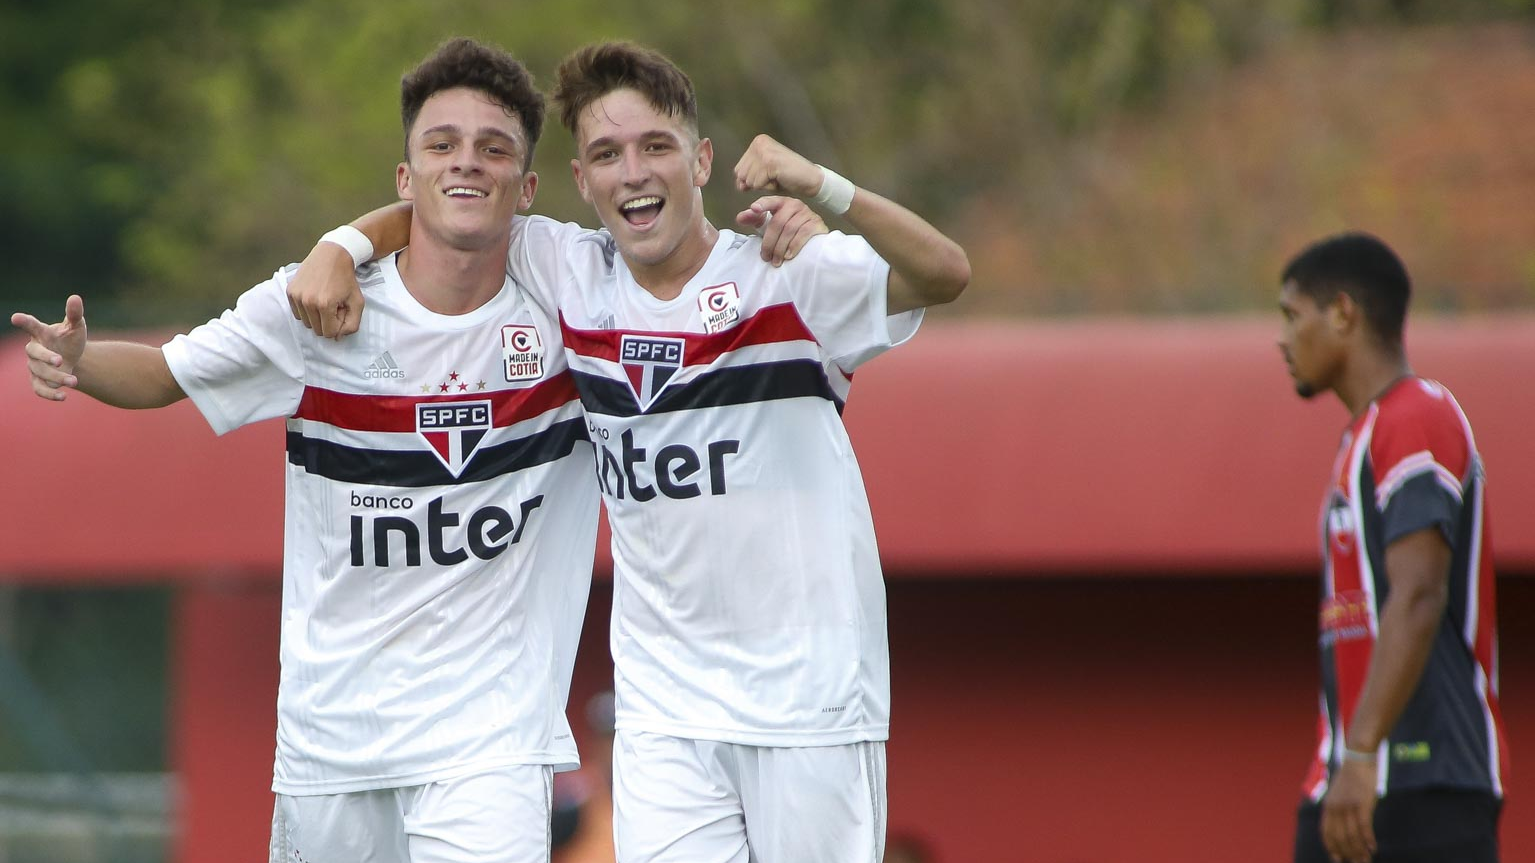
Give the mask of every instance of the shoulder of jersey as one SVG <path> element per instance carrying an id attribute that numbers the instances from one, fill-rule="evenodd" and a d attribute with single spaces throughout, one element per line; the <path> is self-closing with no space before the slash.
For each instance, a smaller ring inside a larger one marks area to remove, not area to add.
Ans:
<path id="1" fill-rule="evenodd" d="M 1390 393 L 1381 400 L 1372 443 L 1372 458 L 1383 467 L 1393 465 L 1425 449 L 1433 453 L 1433 457 L 1451 471 L 1458 473 L 1464 468 L 1466 458 L 1470 455 L 1471 439 L 1452 396 L 1441 384 L 1425 379 L 1414 379 Z"/>
<path id="2" fill-rule="evenodd" d="M 356 276 L 360 286 L 365 292 L 379 288 L 384 284 L 383 271 L 381 259 L 367 262 L 356 268 Z M 301 263 L 289 263 L 278 270 L 274 277 L 274 281 L 285 290 L 288 285 L 300 269 Z"/>
<path id="3" fill-rule="evenodd" d="M 1448 426 L 1458 431 L 1461 425 L 1455 401 L 1447 389 L 1437 382 L 1420 377 L 1407 382 L 1382 400 L 1379 407 L 1380 417 L 1377 423 L 1420 425 L 1427 427 Z"/>
<path id="4" fill-rule="evenodd" d="M 520 228 L 533 234 L 536 241 L 557 237 L 570 242 L 570 251 L 601 256 L 610 268 L 616 252 L 616 244 L 606 229 L 590 229 L 573 222 L 561 222 L 539 214 L 518 218 Z"/>

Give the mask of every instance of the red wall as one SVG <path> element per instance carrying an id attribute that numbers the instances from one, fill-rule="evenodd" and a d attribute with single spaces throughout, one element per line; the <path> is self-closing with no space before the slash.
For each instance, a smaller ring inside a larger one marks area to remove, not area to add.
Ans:
<path id="1" fill-rule="evenodd" d="M 1300 777 L 1313 742 L 1316 514 L 1344 411 L 1334 400 L 1297 401 L 1272 344 L 1278 322 L 1206 320 L 936 327 L 859 373 L 846 415 L 869 488 L 889 579 L 895 715 L 890 751 L 891 829 L 926 832 L 949 863 L 978 860 L 1104 863 L 1111 861 L 1286 859 Z M 0 581 L 40 583 L 177 582 L 172 753 L 183 783 L 178 859 L 184 863 L 256 858 L 267 841 L 276 678 L 281 518 L 282 424 L 268 422 L 216 440 L 189 405 L 144 414 L 114 411 L 77 396 L 62 406 L 39 401 L 26 389 L 20 340 L 0 340 L 0 449 L 12 453 L 0 506 Z M 1418 370 L 1448 383 L 1470 414 L 1488 465 L 1497 563 L 1503 576 L 1535 574 L 1535 397 L 1535 316 L 1413 324 L 1408 340 Z M 1505 624 L 1501 667 L 1515 765 L 1505 822 L 1505 860 L 1535 859 L 1535 819 L 1523 816 L 1521 753 L 1535 732 L 1535 635 Z M 611 681 L 606 646 L 607 587 L 598 586 L 586 627 L 572 704 Z M 1535 615 L 1535 580 L 1502 578 L 1504 624 Z"/>
<path id="2" fill-rule="evenodd" d="M 894 714 L 889 756 L 890 830 L 926 836 L 942 862 L 1118 863 L 1288 860 L 1302 775 L 1315 740 L 1315 583 L 1310 579 L 1266 577 L 1193 579 L 898 579 L 891 584 L 889 598 Z M 258 859 L 267 839 L 276 678 L 278 596 L 269 583 L 190 587 L 182 592 L 179 614 L 175 753 L 186 792 L 178 858 L 183 863 Z M 1535 735 L 1535 632 L 1508 624 L 1535 618 L 1535 579 L 1502 580 L 1504 709 L 1515 752 L 1503 828 L 1504 860 L 1535 859 L 1535 822 L 1523 789 L 1523 754 Z M 594 590 L 571 699 L 571 721 L 589 758 L 594 744 L 580 723 L 585 699 L 612 684 L 605 637 L 610 591 L 601 583 Z"/>

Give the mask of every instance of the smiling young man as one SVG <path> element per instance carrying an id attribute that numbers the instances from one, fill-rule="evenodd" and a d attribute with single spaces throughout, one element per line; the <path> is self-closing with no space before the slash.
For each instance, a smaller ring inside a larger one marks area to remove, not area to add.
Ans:
<path id="1" fill-rule="evenodd" d="M 1280 304 L 1285 323 L 1279 346 L 1302 398 L 1332 391 L 1351 413 L 1324 502 L 1321 631 L 1322 689 L 1319 748 L 1304 785 L 1294 849 L 1295 863 L 1487 863 L 1498 859 L 1497 829 L 1506 759 L 1498 702 L 1495 585 L 1485 512 L 1485 475 L 1467 419 L 1447 388 L 1414 374 L 1406 358 L 1402 334 L 1411 290 L 1406 270 L 1391 249 L 1371 235 L 1346 234 L 1321 240 L 1294 258 L 1283 271 Z"/>
<path id="2" fill-rule="evenodd" d="M 613 768 L 616 847 L 619 861 L 762 862 L 879 860 L 884 839 L 889 690 L 884 590 L 867 498 L 840 414 L 856 367 L 912 335 L 925 306 L 952 300 L 969 282 L 969 261 L 959 247 L 918 216 L 805 160 L 766 136 L 759 136 L 736 166 L 736 186 L 810 199 L 863 232 L 814 237 L 778 268 L 766 261 L 781 244 L 715 227 L 705 217 L 701 191 L 713 172 L 713 144 L 698 134 L 695 93 L 687 76 L 661 55 L 629 43 L 604 43 L 575 51 L 558 69 L 555 99 L 576 142 L 575 183 L 607 230 L 594 232 L 535 218 L 519 221 L 508 260 L 511 273 L 559 313 L 566 350 L 596 450 L 596 471 L 612 527 L 615 588 L 611 639 L 617 703 Z M 319 284 L 292 297 L 296 313 L 330 333 L 358 304 Z"/>
<path id="3" fill-rule="evenodd" d="M 505 269 L 511 221 L 533 198 L 537 179 L 528 169 L 545 108 L 523 67 L 506 53 L 463 39 L 445 44 L 401 82 L 406 159 L 397 169 L 398 194 L 416 206 L 407 250 L 356 270 L 372 310 L 356 337 L 344 343 L 313 338 L 293 321 L 285 294 L 292 266 L 242 295 L 234 309 L 162 347 L 87 341 L 80 298 L 69 299 L 64 323 L 47 326 L 24 314 L 12 321 L 30 333 L 29 366 L 38 395 L 61 400 L 70 387 L 120 407 L 155 407 L 189 396 L 218 433 L 268 417 L 288 417 L 283 598 L 272 860 L 398 863 L 547 863 L 552 772 L 578 761 L 564 710 L 593 560 L 598 501 L 588 470 L 591 454 L 554 319 L 510 282 Z"/>

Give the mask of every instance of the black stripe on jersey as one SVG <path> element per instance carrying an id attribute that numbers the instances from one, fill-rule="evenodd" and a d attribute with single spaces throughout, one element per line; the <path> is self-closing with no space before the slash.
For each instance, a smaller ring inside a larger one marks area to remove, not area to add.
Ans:
<path id="1" fill-rule="evenodd" d="M 591 413 L 622 417 L 807 397 L 820 397 L 832 402 L 840 415 L 845 404 L 833 392 L 821 363 L 813 360 L 800 359 L 722 368 L 702 375 L 683 386 L 667 386 L 648 410 L 641 411 L 632 391 L 625 381 L 571 370 L 584 407 Z"/>
<path id="2" fill-rule="evenodd" d="M 462 484 L 480 482 L 555 461 L 570 454 L 578 443 L 588 439 L 584 421 L 578 418 L 557 423 L 542 432 L 475 451 L 460 476 L 455 478 L 431 451 L 394 451 L 359 448 L 306 437 L 301 432 L 287 431 L 288 461 L 309 473 L 339 482 L 413 488 Z"/>

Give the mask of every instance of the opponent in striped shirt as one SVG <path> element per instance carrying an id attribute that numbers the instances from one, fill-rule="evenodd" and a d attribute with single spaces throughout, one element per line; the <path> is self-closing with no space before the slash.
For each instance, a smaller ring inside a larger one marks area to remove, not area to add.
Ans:
<path id="1" fill-rule="evenodd" d="M 1295 845 L 1296 862 L 1413 860 L 1467 863 L 1497 860 L 1497 829 L 1506 760 L 1498 702 L 1495 585 L 1486 517 L 1485 474 L 1469 423 L 1453 396 L 1441 384 L 1416 376 L 1408 365 L 1402 336 L 1411 285 L 1404 267 L 1387 246 L 1369 235 L 1347 234 L 1320 241 L 1297 256 L 1283 272 L 1280 306 L 1286 320 L 1281 348 L 1302 397 L 1332 391 L 1353 413 L 1336 457 L 1321 517 L 1323 567 L 1320 641 L 1322 680 L 1318 749 L 1305 783 Z"/>

